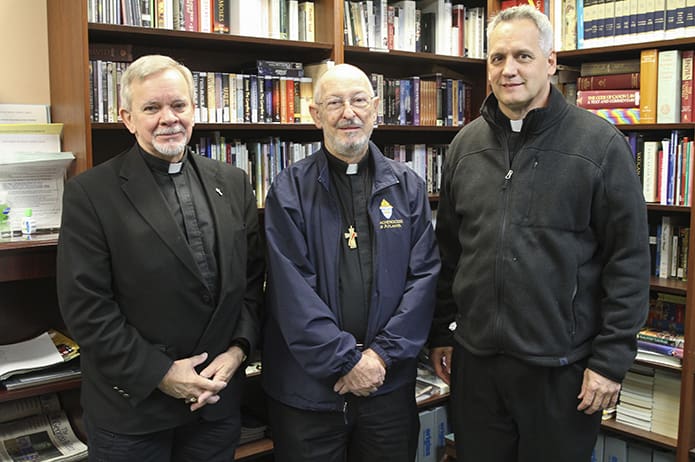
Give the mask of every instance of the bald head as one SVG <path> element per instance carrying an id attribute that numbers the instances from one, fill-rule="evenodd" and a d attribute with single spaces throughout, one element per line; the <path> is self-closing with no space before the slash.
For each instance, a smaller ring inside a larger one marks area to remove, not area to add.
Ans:
<path id="1" fill-rule="evenodd" d="M 323 95 L 326 85 L 331 85 L 337 82 L 346 81 L 359 82 L 369 96 L 374 96 L 374 94 L 369 77 L 360 69 L 350 64 L 339 64 L 330 68 L 320 76 L 314 87 L 314 102 L 320 102 Z"/>

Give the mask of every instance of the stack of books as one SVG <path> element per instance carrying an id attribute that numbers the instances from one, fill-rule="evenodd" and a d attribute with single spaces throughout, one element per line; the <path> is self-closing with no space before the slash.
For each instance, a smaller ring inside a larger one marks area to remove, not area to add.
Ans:
<path id="1" fill-rule="evenodd" d="M 684 342 L 684 336 L 675 332 L 660 330 L 649 328 L 644 328 L 637 334 L 638 342 L 638 359 L 646 362 L 650 362 L 681 367 L 682 363 Z"/>
<path id="2" fill-rule="evenodd" d="M 634 365 L 627 373 L 623 382 L 620 397 L 620 401 L 617 406 L 616 415 L 616 421 L 628 425 L 648 431 L 651 431 L 653 404 L 654 376 L 654 369 L 652 368 L 639 365 Z"/>
<path id="3" fill-rule="evenodd" d="M 615 124 L 635 124 L 640 122 L 640 61 L 635 59 L 621 61 L 603 62 L 583 62 L 580 69 L 580 76 L 577 81 L 577 106 L 584 108 Z"/>
<path id="4" fill-rule="evenodd" d="M 653 402 L 652 425 L 651 431 L 662 435 L 676 439 L 678 436 L 679 412 L 680 402 L 680 376 L 678 373 L 656 369 L 654 377 L 654 393 Z"/>

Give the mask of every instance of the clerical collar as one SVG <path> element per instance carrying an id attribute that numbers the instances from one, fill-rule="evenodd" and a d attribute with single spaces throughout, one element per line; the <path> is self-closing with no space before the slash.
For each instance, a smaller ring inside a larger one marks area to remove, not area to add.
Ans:
<path id="1" fill-rule="evenodd" d="M 512 131 L 517 133 L 521 131 L 523 124 L 523 119 L 517 120 L 511 120 L 510 118 L 509 123 L 510 121 L 510 126 Z"/>
<path id="2" fill-rule="evenodd" d="M 163 174 L 176 174 L 181 172 L 186 162 L 187 154 L 186 152 L 181 160 L 181 161 L 173 163 L 163 159 L 154 156 L 141 149 L 139 150 L 143 158 L 152 171 Z"/>
<path id="3" fill-rule="evenodd" d="M 330 168 L 337 173 L 343 173 L 346 175 L 355 175 L 369 168 L 369 164 L 370 154 L 368 150 L 365 156 L 357 163 L 347 163 L 330 153 L 324 146 L 324 151 L 328 154 L 327 157 Z"/>

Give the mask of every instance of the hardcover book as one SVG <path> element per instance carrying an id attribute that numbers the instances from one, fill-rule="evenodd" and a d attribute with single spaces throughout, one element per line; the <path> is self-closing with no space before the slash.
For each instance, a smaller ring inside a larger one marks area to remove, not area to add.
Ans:
<path id="1" fill-rule="evenodd" d="M 585 90 L 577 92 L 577 106 L 585 108 L 599 109 L 602 108 L 619 108 L 623 107 L 630 108 L 635 108 L 639 107 L 640 95 L 639 90 Z"/>
<path id="2" fill-rule="evenodd" d="M 639 71 L 634 73 L 614 74 L 591 76 L 580 76 L 577 80 L 577 89 L 582 91 L 589 90 L 615 90 L 640 89 L 640 75 Z"/>
<path id="3" fill-rule="evenodd" d="M 657 82 L 658 60 L 658 49 L 647 49 L 641 51 L 640 58 L 640 108 L 640 123 L 649 124 L 657 123 Z"/>

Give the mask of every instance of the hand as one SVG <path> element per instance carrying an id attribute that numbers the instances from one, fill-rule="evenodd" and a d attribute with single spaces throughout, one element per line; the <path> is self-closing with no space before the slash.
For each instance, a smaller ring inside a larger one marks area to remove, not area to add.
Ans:
<path id="1" fill-rule="evenodd" d="M 439 377 L 448 384 L 450 384 L 451 369 L 452 359 L 453 347 L 435 347 L 430 350 L 430 359 L 436 374 Z"/>
<path id="2" fill-rule="evenodd" d="M 174 361 L 172 365 L 158 386 L 161 391 L 168 395 L 178 399 L 190 400 L 192 398 L 199 400 L 204 392 L 210 392 L 210 396 L 206 398 L 201 404 L 216 402 L 219 398 L 209 401 L 214 396 L 227 385 L 226 381 L 207 378 L 200 375 L 196 372 L 195 367 L 205 362 L 208 356 L 206 352 L 198 355 Z"/>
<path id="3" fill-rule="evenodd" d="M 206 368 L 201 371 L 200 376 L 218 381 L 222 381 L 227 384 L 238 368 L 243 363 L 245 355 L 242 349 L 237 346 L 232 346 L 225 352 L 217 356 Z M 206 404 L 213 404 L 219 401 L 219 396 L 211 391 L 207 390 L 197 397 L 197 401 L 191 405 L 191 412 L 201 408 Z"/>
<path id="4" fill-rule="evenodd" d="M 576 409 L 590 415 L 598 411 L 612 407 L 617 404 L 619 392 L 621 388 L 620 384 L 609 379 L 587 368 L 585 369 L 581 391 L 577 398 L 582 400 Z"/>
<path id="5" fill-rule="evenodd" d="M 334 390 L 341 395 L 348 393 L 352 393 L 358 396 L 367 396 L 375 391 L 382 385 L 385 378 L 386 371 L 384 361 L 377 353 L 370 349 L 368 349 L 363 352 L 360 360 L 349 372 L 338 380 L 334 386 Z"/>

